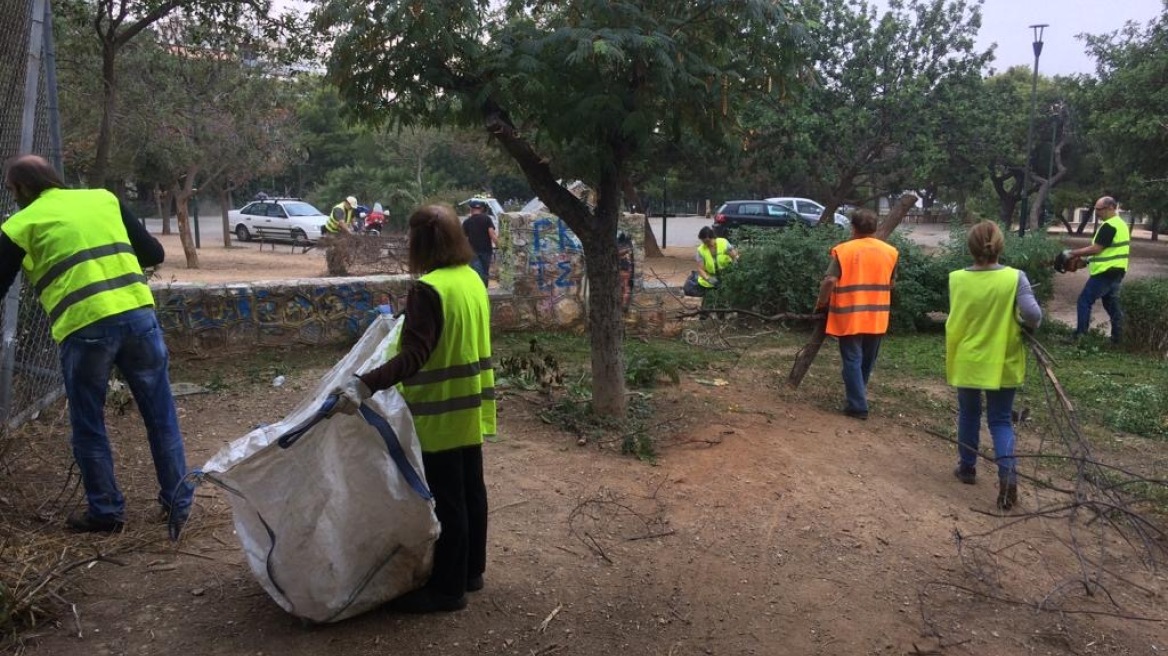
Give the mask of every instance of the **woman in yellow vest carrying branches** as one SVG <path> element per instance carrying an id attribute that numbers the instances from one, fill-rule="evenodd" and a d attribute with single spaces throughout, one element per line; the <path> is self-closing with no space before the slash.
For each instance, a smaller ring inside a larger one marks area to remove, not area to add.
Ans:
<path id="1" fill-rule="evenodd" d="M 949 274 L 950 307 L 946 325 L 946 370 L 948 383 L 958 389 L 958 465 L 953 474 L 964 484 L 975 484 L 983 397 L 987 422 L 993 442 L 999 480 L 997 503 L 998 509 L 1009 510 L 1017 503 L 1017 482 L 1014 453 L 1015 437 L 1012 421 L 1013 403 L 1017 389 L 1023 385 L 1026 367 L 1023 327 L 1033 331 L 1041 323 L 1042 313 L 1024 272 L 998 263 L 1004 245 L 1003 234 L 994 222 L 983 221 L 970 229 L 967 244 L 975 264 Z"/>

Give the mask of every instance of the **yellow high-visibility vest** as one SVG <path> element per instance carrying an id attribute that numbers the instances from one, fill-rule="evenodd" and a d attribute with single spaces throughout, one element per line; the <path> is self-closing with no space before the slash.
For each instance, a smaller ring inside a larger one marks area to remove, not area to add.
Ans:
<path id="1" fill-rule="evenodd" d="M 1018 269 L 1003 267 L 1002 269 L 977 271 L 961 270 L 951 272 L 949 278 L 950 307 L 946 325 L 946 367 L 947 381 L 951 386 L 988 390 L 1019 387 L 1024 382 L 1026 366 L 1026 350 L 1023 343 L 1021 327 L 1017 320 L 1016 298 L 1019 276 Z"/>
<path id="2" fill-rule="evenodd" d="M 143 307 L 153 307 L 154 300 L 123 223 L 117 197 L 103 189 L 48 189 L 32 203 L 12 216 L 0 226 L 9 239 L 26 253 L 21 265 L 50 320 L 52 337 L 59 342 L 77 330 L 105 318 Z"/>
<path id="3" fill-rule="evenodd" d="M 1130 247 L 1130 229 L 1126 222 L 1116 214 L 1105 221 L 1103 225 L 1109 225 L 1114 228 L 1115 234 L 1110 245 L 1106 247 L 1099 253 L 1089 258 L 1089 275 L 1094 276 L 1110 269 L 1128 270 Z M 1093 244 L 1098 235 L 1098 230 L 1092 242 Z"/>
<path id="4" fill-rule="evenodd" d="M 496 435 L 496 407 L 493 364 L 491 359 L 489 299 L 478 274 L 467 265 L 439 268 L 419 278 L 434 289 L 441 299 L 443 318 L 442 330 L 434 350 L 419 372 L 398 385 L 411 411 L 423 452 L 436 452 L 481 444 L 485 438 Z"/>

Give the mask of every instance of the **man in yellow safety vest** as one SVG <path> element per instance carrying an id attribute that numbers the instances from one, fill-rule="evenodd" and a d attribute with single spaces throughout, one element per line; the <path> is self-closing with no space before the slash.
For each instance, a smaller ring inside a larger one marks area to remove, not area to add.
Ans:
<path id="1" fill-rule="evenodd" d="M 21 209 L 0 226 L 0 295 L 7 293 L 22 269 L 50 320 L 52 337 L 59 343 L 62 372 L 72 428 L 72 448 L 86 492 L 87 510 L 68 517 L 66 527 L 79 532 L 120 532 L 124 525 L 125 500 L 115 480 L 113 457 L 104 421 L 104 405 L 112 369 L 116 366 L 126 382 L 143 417 L 160 488 L 157 498 L 169 520 L 171 539 L 176 539 L 190 513 L 194 487 L 188 482 L 184 449 L 168 375 L 168 353 L 155 312 L 153 296 L 141 269 L 163 262 L 164 249 L 109 191 L 102 189 L 68 189 L 52 166 L 40 156 L 26 155 L 10 159 L 5 168 L 5 184 Z"/>

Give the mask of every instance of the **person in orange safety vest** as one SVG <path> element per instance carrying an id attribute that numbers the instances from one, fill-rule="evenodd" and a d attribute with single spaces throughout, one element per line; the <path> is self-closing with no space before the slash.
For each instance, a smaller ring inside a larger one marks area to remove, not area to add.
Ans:
<path id="1" fill-rule="evenodd" d="M 899 253 L 894 247 L 873 236 L 878 224 L 878 216 L 870 210 L 860 209 L 851 216 L 852 237 L 831 249 L 831 262 L 822 282 L 816 306 L 819 311 L 828 310 L 826 334 L 837 338 L 842 361 L 842 376 L 845 388 L 846 405 L 842 411 L 848 416 L 859 419 L 867 419 L 869 410 L 866 389 L 879 349 L 883 335 L 887 332 L 891 303 L 891 293 Z"/>

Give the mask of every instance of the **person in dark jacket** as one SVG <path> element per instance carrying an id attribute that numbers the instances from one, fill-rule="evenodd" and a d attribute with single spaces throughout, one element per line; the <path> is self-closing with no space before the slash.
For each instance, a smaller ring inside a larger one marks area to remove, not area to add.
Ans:
<path id="1" fill-rule="evenodd" d="M 436 205 L 418 208 L 409 218 L 409 264 L 412 273 L 422 275 L 407 294 L 405 321 L 396 355 L 379 368 L 357 374 L 333 393 L 340 395 L 338 411 L 352 413 L 376 391 L 398 386 L 411 411 L 421 447 L 426 480 L 434 497 L 441 533 L 435 545 L 433 571 L 426 585 L 391 602 L 389 607 L 400 612 L 423 613 L 456 611 L 466 607 L 465 593 L 482 589 L 486 563 L 487 495 L 483 475 L 483 440 L 496 432 L 496 412 L 490 334 L 490 308 L 485 286 L 479 284 L 478 274 L 468 266 L 474 254 L 452 208 Z"/>
<path id="2" fill-rule="evenodd" d="M 82 532 L 119 532 L 124 526 L 125 500 L 115 480 L 112 452 L 103 418 L 111 370 L 116 367 L 127 383 L 144 421 L 160 489 L 158 500 L 169 521 L 172 539 L 176 539 L 190 512 L 194 487 L 186 481 L 186 458 L 168 375 L 169 357 L 155 312 L 153 296 L 141 269 L 163 262 L 164 249 L 109 191 L 101 189 L 68 189 L 52 166 L 42 157 L 27 154 L 7 161 L 4 182 L 21 209 L 0 226 L 0 294 L 6 294 L 22 268 L 50 319 L 52 336 L 60 344 L 60 358 L 72 429 L 72 448 L 86 493 L 87 509 L 66 519 L 67 528 Z"/>
<path id="3" fill-rule="evenodd" d="M 494 251 L 498 243 L 497 234 L 491 217 L 487 212 L 487 204 L 478 200 L 473 200 L 468 203 L 471 213 L 462 225 L 475 257 L 470 261 L 470 266 L 478 273 L 484 285 L 488 285 L 489 274 Z"/>

